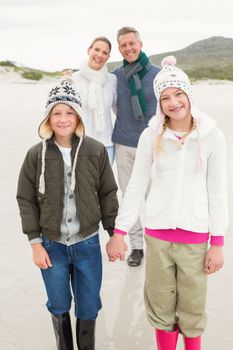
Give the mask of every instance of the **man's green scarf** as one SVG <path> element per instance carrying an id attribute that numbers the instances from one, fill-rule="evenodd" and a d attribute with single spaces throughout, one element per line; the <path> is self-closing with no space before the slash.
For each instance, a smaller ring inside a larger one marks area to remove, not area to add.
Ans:
<path id="1" fill-rule="evenodd" d="M 125 60 L 123 60 L 123 66 L 125 76 L 129 83 L 131 95 L 132 106 L 134 115 L 137 120 L 144 120 L 144 113 L 147 107 L 143 91 L 142 89 L 141 80 L 149 70 L 151 66 L 151 64 L 148 58 L 145 53 L 141 51 L 137 60 L 133 63 L 129 63 Z"/>

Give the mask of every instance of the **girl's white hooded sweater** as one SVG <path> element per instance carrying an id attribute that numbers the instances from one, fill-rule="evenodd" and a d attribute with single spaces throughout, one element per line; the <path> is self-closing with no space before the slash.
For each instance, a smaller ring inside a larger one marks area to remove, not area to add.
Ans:
<path id="1" fill-rule="evenodd" d="M 138 146 L 133 171 L 117 217 L 115 226 L 118 230 L 129 232 L 136 221 L 142 207 L 147 187 L 151 178 L 150 190 L 146 200 L 144 219 L 145 227 L 151 229 L 174 229 L 179 228 L 190 231 L 202 233 L 208 232 L 214 236 L 224 235 L 228 225 L 227 194 L 225 139 L 223 133 L 216 127 L 215 122 L 209 117 L 198 111 L 198 127 L 187 136 L 182 145 L 171 130 L 167 129 L 162 137 L 163 150 L 154 159 L 156 134 L 158 130 L 158 124 L 156 116 L 152 118 L 148 126 L 141 135 Z M 154 173 L 151 180 L 152 161 L 155 161 Z M 202 158 L 202 166 L 197 162 Z"/>

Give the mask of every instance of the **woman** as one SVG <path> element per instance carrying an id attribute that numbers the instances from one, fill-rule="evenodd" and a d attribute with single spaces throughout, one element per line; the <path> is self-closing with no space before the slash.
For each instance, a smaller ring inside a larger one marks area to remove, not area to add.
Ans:
<path id="1" fill-rule="evenodd" d="M 96 139 L 104 144 L 108 152 L 110 163 L 113 164 L 114 158 L 114 145 L 112 141 L 113 124 L 112 115 L 112 108 L 115 112 L 116 99 L 117 95 L 116 88 L 117 83 L 116 76 L 108 72 L 106 64 L 110 56 L 111 44 L 107 38 L 102 36 L 94 39 L 88 49 L 88 59 L 81 64 L 79 71 L 73 74 L 71 78 L 75 88 L 79 93 L 81 98 L 85 116 L 85 120 L 86 134 Z"/>

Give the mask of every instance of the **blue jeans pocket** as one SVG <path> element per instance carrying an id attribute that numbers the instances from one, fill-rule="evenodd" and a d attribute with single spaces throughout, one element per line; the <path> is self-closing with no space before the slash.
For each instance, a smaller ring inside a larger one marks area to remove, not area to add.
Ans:
<path id="1" fill-rule="evenodd" d="M 42 246 L 43 244 L 43 246 L 47 251 L 51 249 L 55 242 L 44 237 L 42 237 L 43 241 Z"/>
<path id="2" fill-rule="evenodd" d="M 85 239 L 83 242 L 85 245 L 92 247 L 96 247 L 100 245 L 99 239 L 99 235 L 97 233 L 96 235 L 90 238 Z"/>

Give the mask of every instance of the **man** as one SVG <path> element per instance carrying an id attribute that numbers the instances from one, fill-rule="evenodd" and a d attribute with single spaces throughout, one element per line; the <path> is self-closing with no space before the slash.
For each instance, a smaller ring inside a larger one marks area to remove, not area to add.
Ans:
<path id="1" fill-rule="evenodd" d="M 119 50 L 123 57 L 123 64 L 113 72 L 117 77 L 117 116 L 112 139 L 115 144 L 119 186 L 120 186 L 123 195 L 124 194 L 130 178 L 133 167 L 139 138 L 142 132 L 147 126 L 149 120 L 155 114 L 156 108 L 156 99 L 153 90 L 153 81 L 159 70 L 159 68 L 151 64 L 145 53 L 141 51 L 142 47 L 142 43 L 138 31 L 131 27 L 122 27 L 117 34 L 117 38 Z M 128 258 L 127 262 L 129 266 L 136 266 L 140 265 L 143 254 L 143 230 L 139 218 L 129 233 L 130 242 L 132 251 Z"/>

